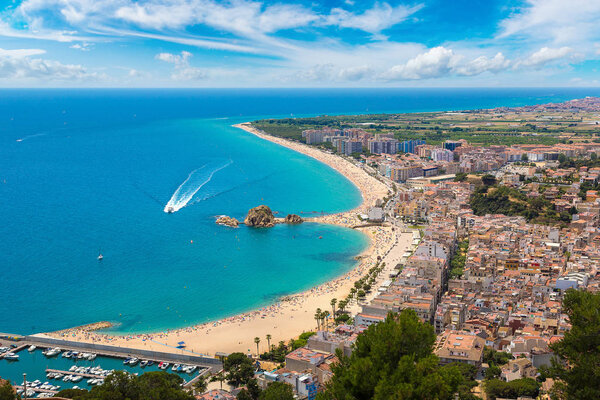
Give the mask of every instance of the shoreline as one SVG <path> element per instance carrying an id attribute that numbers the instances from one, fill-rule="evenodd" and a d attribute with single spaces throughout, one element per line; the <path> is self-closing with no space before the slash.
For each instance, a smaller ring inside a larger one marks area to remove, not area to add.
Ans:
<path id="1" fill-rule="evenodd" d="M 237 351 L 256 354 L 255 336 L 261 339 L 260 353 L 266 351 L 266 335 L 271 335 L 271 344 L 277 345 L 280 341 L 286 342 L 302 333 L 316 328 L 314 313 L 316 309 L 331 310 L 330 302 L 332 298 L 340 300 L 346 297 L 356 280 L 363 276 L 376 262 L 380 256 L 383 260 L 397 243 L 397 252 L 403 252 L 411 243 L 412 235 L 395 231 L 386 226 L 373 226 L 365 228 L 355 228 L 368 236 L 370 242 L 368 248 L 356 257 L 356 265 L 345 274 L 301 292 L 284 296 L 274 303 L 261 308 L 217 320 L 182 328 L 170 329 L 154 333 L 117 335 L 90 331 L 76 327 L 43 334 L 51 337 L 87 343 L 98 343 L 149 350 L 166 351 L 170 347 L 172 352 L 213 356 L 218 352 L 232 353 Z M 387 195 L 389 188 L 361 168 L 340 157 L 303 144 L 267 135 L 244 123 L 232 126 L 315 159 L 335 170 L 351 182 L 360 191 L 362 199 L 361 204 L 351 210 L 329 215 L 307 218 L 307 222 L 331 224 L 349 228 L 361 224 L 357 214 L 366 212 L 377 200 Z M 354 300 L 346 309 L 352 313 L 360 309 L 360 305 Z M 187 349 L 176 349 L 179 341 L 185 341 Z M 378 286 L 385 278 L 382 272 L 374 286 Z"/>

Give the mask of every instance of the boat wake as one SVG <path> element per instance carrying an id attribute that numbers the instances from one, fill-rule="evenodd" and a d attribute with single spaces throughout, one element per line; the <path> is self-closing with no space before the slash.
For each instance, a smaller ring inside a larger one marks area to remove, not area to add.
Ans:
<path id="1" fill-rule="evenodd" d="M 17 139 L 16 138 L 16 142 L 22 142 L 28 139 L 35 138 L 35 137 L 44 136 L 48 134 L 46 133 L 37 133 L 39 134 L 34 134 L 30 135 Z"/>
<path id="2" fill-rule="evenodd" d="M 205 185 L 210 182 L 215 173 L 227 167 L 233 163 L 233 160 L 229 160 L 225 163 L 217 164 L 213 163 L 207 164 L 192 171 L 187 178 L 176 190 L 164 208 L 164 212 L 169 213 L 176 212 L 187 206 L 197 192 Z"/>

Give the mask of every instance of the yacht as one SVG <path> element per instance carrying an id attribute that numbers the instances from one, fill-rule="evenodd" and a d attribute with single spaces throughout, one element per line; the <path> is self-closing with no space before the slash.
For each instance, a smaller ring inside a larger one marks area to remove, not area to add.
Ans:
<path id="1" fill-rule="evenodd" d="M 87 359 L 90 361 L 92 361 L 96 359 L 97 355 L 93 353 L 91 353 L 88 357 Z"/>
<path id="2" fill-rule="evenodd" d="M 79 375 L 78 376 L 74 376 L 71 378 L 71 382 L 77 383 L 78 382 L 82 380 L 83 378 L 83 376 Z"/>
<path id="3" fill-rule="evenodd" d="M 9 352 L 4 355 L 4 359 L 11 361 L 16 361 L 19 359 L 19 355 L 16 354 L 12 352 Z"/>
<path id="4" fill-rule="evenodd" d="M 37 347 L 35 345 L 31 345 L 28 349 L 29 352 L 31 352 L 35 351 Z"/>
<path id="5" fill-rule="evenodd" d="M 138 364 L 139 363 L 139 359 L 134 357 L 130 359 L 128 364 L 131 366 L 134 366 Z"/>
<path id="6" fill-rule="evenodd" d="M 48 357 L 53 357 L 61 353 L 61 349 L 57 347 L 58 348 L 49 349 L 48 348 L 44 354 L 44 355 Z"/>

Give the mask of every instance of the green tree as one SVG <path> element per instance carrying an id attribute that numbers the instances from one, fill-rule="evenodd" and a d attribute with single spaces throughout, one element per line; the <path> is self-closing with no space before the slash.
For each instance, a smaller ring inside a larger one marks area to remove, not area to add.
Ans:
<path id="1" fill-rule="evenodd" d="M 325 400 L 370 399 L 380 400 L 389 399 L 450 399 L 459 391 L 459 387 L 468 387 L 469 380 L 460 368 L 454 365 L 439 367 L 439 360 L 432 352 L 435 336 L 432 326 L 421 322 L 413 310 L 405 310 L 398 314 L 389 314 L 385 321 L 371 326 L 356 339 L 353 353 L 348 357 L 337 351 L 339 362 L 332 366 L 333 377 L 328 383 L 324 392 L 319 394 L 318 399 Z"/>
<path id="2" fill-rule="evenodd" d="M 200 375 L 194 384 L 194 388 L 198 393 L 202 393 L 206 391 L 208 385 L 208 381 L 207 376 L 203 374 L 204 375 Z"/>
<path id="3" fill-rule="evenodd" d="M 250 359 L 244 354 L 240 352 L 236 352 L 229 355 L 223 364 L 223 368 L 226 373 L 226 380 L 232 385 L 238 387 L 246 384 L 249 380 L 253 378 L 254 370 L 252 360 Z"/>
<path id="4" fill-rule="evenodd" d="M 486 186 L 492 186 L 496 184 L 497 182 L 496 178 L 492 175 L 490 174 L 486 174 L 481 177 L 481 179 L 482 183 Z"/>
<path id="5" fill-rule="evenodd" d="M 292 386 L 286 383 L 282 382 L 274 382 L 269 384 L 265 390 L 259 395 L 259 400 L 293 400 L 294 396 Z"/>
<path id="6" fill-rule="evenodd" d="M 497 398 L 517 398 L 523 396 L 536 398 L 539 392 L 540 385 L 536 380 L 528 378 L 523 378 L 507 382 L 497 379 L 487 380 L 484 385 L 486 394 L 490 400 L 494 400 Z"/>
<path id="7" fill-rule="evenodd" d="M 322 311 L 319 307 L 316 311 L 314 317 L 316 319 L 317 323 L 317 329 L 319 332 L 320 328 L 320 323 Z"/>
<path id="8" fill-rule="evenodd" d="M 259 349 L 260 338 L 259 337 L 255 337 L 254 340 L 254 344 L 255 342 L 257 349 L 257 353 L 255 354 L 259 355 L 260 354 Z"/>
<path id="9" fill-rule="evenodd" d="M 600 399 L 600 295 L 585 291 L 578 291 L 571 289 L 566 292 L 563 301 L 563 311 L 568 315 L 571 325 L 571 329 L 565 333 L 564 338 L 550 346 L 557 357 L 553 362 L 549 373 L 560 380 L 555 385 L 562 394 L 560 398 L 569 399 Z"/>
<path id="10" fill-rule="evenodd" d="M 461 182 L 466 181 L 467 177 L 467 173 L 464 173 L 460 172 L 456 174 L 454 180 L 456 182 Z"/>
<path id="11" fill-rule="evenodd" d="M 335 319 L 336 312 L 335 308 L 337 303 L 337 299 L 335 298 L 333 298 L 330 302 L 331 307 L 332 305 L 332 315 Z"/>
<path id="12" fill-rule="evenodd" d="M 13 400 L 17 399 L 17 397 L 11 384 L 7 381 L 6 381 L 1 385 L 0 386 L 0 400 Z"/>
<path id="13" fill-rule="evenodd" d="M 271 351 L 271 346 L 270 341 L 272 337 L 271 334 L 267 334 L 266 337 L 266 339 L 268 343 L 268 351 Z"/>

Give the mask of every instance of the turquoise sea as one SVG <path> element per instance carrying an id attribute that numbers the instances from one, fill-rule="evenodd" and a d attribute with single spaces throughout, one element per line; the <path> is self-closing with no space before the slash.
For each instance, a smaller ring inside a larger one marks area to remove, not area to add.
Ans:
<path id="1" fill-rule="evenodd" d="M 115 333 L 157 331 L 215 319 L 267 304 L 280 296 L 302 290 L 344 273 L 354 265 L 354 257 L 369 245 L 365 236 L 352 230 L 323 225 L 278 226 L 272 229 L 228 228 L 214 225 L 215 216 L 222 214 L 242 218 L 250 207 L 265 203 L 282 215 L 289 213 L 334 212 L 351 209 L 360 203 L 360 194 L 343 176 L 318 162 L 230 127 L 235 123 L 266 117 L 375 112 L 452 110 L 541 103 L 600 94 L 600 89 L 499 89 L 249 90 L 0 90 L 0 274 L 3 284 L 0 305 L 0 331 L 25 334 L 58 329 L 103 320 L 118 322 Z M 168 203 L 177 211 L 171 214 L 163 212 Z M 100 262 L 96 259 L 100 250 L 105 258 Z"/>

